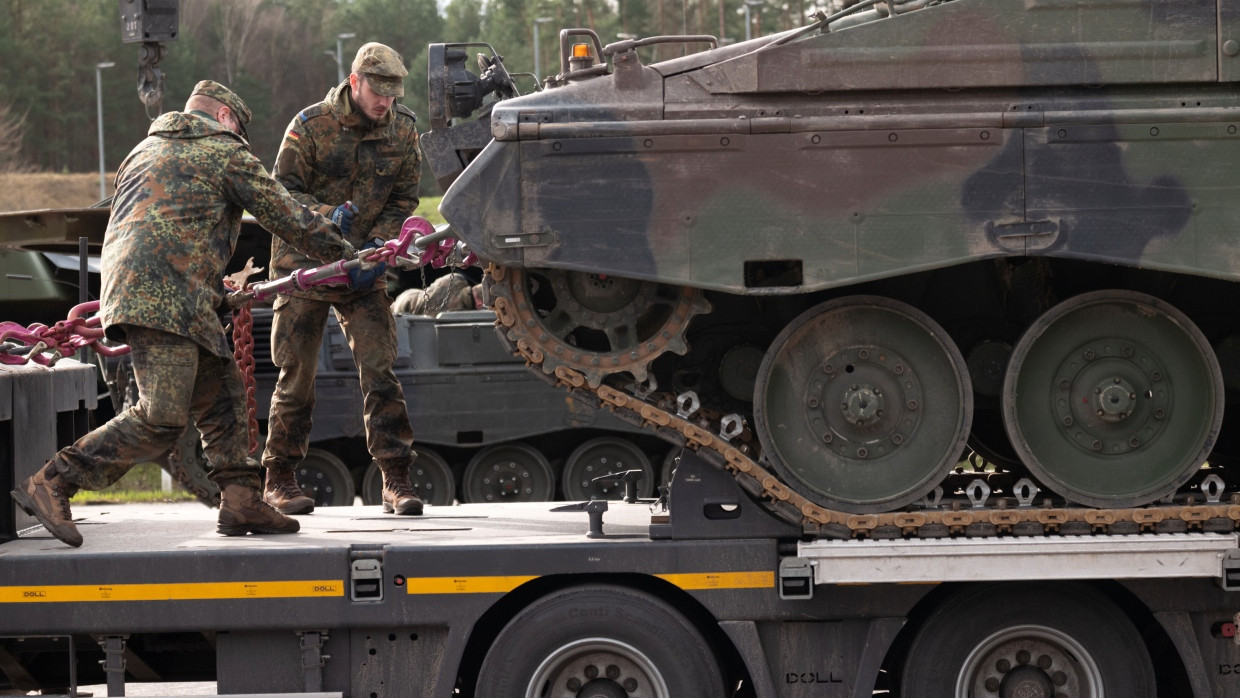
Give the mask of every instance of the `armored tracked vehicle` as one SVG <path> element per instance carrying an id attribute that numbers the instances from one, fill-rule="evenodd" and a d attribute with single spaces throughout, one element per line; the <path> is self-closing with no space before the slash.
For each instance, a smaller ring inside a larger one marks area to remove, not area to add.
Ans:
<path id="1" fill-rule="evenodd" d="M 655 37 L 607 44 L 586 28 L 560 31 L 561 71 L 523 97 L 495 52 L 480 55 L 477 77 L 465 68 L 468 45 L 436 44 L 430 50 L 431 128 L 423 147 L 446 193 L 440 211 L 489 268 L 501 336 L 514 351 L 560 384 L 699 452 L 791 520 L 828 535 L 921 535 L 1164 530 L 1203 526 L 1231 530 L 1238 517 L 1221 502 L 1236 486 L 1237 437 L 1227 414 L 1238 414 L 1240 219 L 1240 13 L 1230 0 L 1136 0 L 1121 2 L 865 1 L 794 30 L 645 66 L 641 50 L 654 44 L 699 42 L 710 37 Z"/>

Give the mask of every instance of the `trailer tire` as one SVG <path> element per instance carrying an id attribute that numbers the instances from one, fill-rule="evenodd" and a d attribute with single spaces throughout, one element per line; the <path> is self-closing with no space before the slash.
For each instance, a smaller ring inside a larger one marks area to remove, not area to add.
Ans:
<path id="1" fill-rule="evenodd" d="M 999 586 L 978 586 L 947 601 L 929 615 L 912 640 L 901 675 L 901 696 L 1026 695 L 1043 695 L 1066 695 L 1082 698 L 1113 696 L 1154 698 L 1156 685 L 1151 659 L 1137 629 L 1114 603 L 1096 590 L 1085 585 L 1012 583 Z"/>
<path id="2" fill-rule="evenodd" d="M 562 590 L 532 603 L 506 625 L 488 651 L 480 669 L 476 695 L 491 698 L 530 698 L 547 695 L 638 695 L 651 698 L 715 698 L 725 695 L 721 669 L 710 645 L 687 618 L 657 597 L 623 587 L 596 585 Z"/>

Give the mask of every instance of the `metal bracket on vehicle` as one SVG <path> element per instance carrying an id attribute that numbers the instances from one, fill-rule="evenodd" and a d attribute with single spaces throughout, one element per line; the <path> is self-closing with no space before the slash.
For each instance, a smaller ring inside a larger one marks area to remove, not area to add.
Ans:
<path id="1" fill-rule="evenodd" d="M 587 501 L 575 503 L 553 508 L 549 511 L 555 512 L 578 511 L 586 511 L 589 517 L 589 529 L 586 535 L 590 538 L 601 538 L 606 537 L 603 531 L 603 515 L 608 509 L 608 504 L 606 500 L 591 499 Z"/>
<path id="2" fill-rule="evenodd" d="M 1026 222 L 1004 223 L 987 222 L 985 226 L 987 235 L 996 246 L 1006 251 L 1025 253 L 1048 248 L 1057 241 L 1060 231 L 1059 221 L 1043 220 Z"/>
<path id="3" fill-rule="evenodd" d="M 108 635 L 99 641 L 105 658 L 99 662 L 105 672 L 108 695 L 121 696 L 125 695 L 125 673 L 126 669 L 125 652 L 125 646 L 128 635 Z"/>
<path id="4" fill-rule="evenodd" d="M 698 394 L 694 391 L 690 390 L 680 394 L 677 399 L 678 416 L 687 420 L 700 410 L 701 405 Z"/>
<path id="5" fill-rule="evenodd" d="M 613 482 L 619 481 L 623 483 L 624 489 L 623 501 L 627 503 L 635 503 L 638 501 L 637 488 L 644 474 L 642 470 L 638 469 L 629 470 L 605 474 L 591 479 L 590 483 Z"/>
<path id="6" fill-rule="evenodd" d="M 365 556 L 352 559 L 350 566 L 350 596 L 353 601 L 377 602 L 383 600 L 382 562 L 378 554 L 373 554 L 374 551 L 364 551 Z M 358 555 L 358 551 L 353 551 L 350 555 Z"/>
<path id="7" fill-rule="evenodd" d="M 299 633 L 303 675 L 303 690 L 308 693 L 322 692 L 323 682 L 323 669 L 330 656 L 321 652 L 330 635 L 325 631 L 308 631 Z"/>
<path id="8" fill-rule="evenodd" d="M 1221 575 L 1218 580 L 1220 587 L 1226 591 L 1240 591 L 1240 549 L 1233 548 L 1224 552 L 1222 559 L 1222 566 Z"/>
<path id="9" fill-rule="evenodd" d="M 666 521 L 651 522 L 650 537 L 659 539 L 699 540 L 733 538 L 759 538 L 768 537 L 794 539 L 801 535 L 800 529 L 774 517 L 739 487 L 736 480 L 725 470 L 705 462 L 699 452 L 686 449 L 680 457 L 670 489 L 668 506 L 669 514 Z"/>
<path id="10" fill-rule="evenodd" d="M 812 599 L 814 586 L 814 562 L 798 557 L 790 557 L 781 559 L 778 572 L 779 584 L 779 595 L 781 600 L 807 600 Z"/>
<path id="11" fill-rule="evenodd" d="M 556 243 L 558 236 L 550 227 L 545 226 L 537 232 L 497 236 L 492 239 L 492 243 L 497 249 L 514 248 L 537 247 L 551 246 Z"/>

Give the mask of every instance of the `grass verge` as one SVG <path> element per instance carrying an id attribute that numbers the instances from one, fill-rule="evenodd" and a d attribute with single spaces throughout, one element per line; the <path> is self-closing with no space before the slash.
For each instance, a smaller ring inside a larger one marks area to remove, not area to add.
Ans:
<path id="1" fill-rule="evenodd" d="M 85 504 L 110 503 L 135 503 L 196 501 L 195 497 L 174 481 L 171 491 L 165 492 L 162 488 L 162 469 L 154 463 L 143 463 L 135 466 L 118 481 L 106 489 L 94 491 L 81 490 L 72 498 L 70 502 Z"/>

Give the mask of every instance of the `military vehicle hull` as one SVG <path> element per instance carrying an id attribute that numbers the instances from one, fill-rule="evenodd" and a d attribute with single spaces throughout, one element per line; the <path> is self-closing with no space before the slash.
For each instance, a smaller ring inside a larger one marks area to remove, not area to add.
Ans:
<path id="1" fill-rule="evenodd" d="M 934 501 L 936 488 L 963 495 L 975 479 L 1014 505 L 1053 495 L 1058 505 L 1131 510 L 1199 488 L 1216 502 L 1238 450 L 1225 420 L 1236 385 L 1236 242 L 1240 105 L 1236 11 L 1227 0 L 1023 4 L 952 0 L 841 13 L 810 27 L 644 67 L 638 57 L 641 41 L 593 47 L 593 64 L 564 65 L 547 90 L 490 104 L 490 140 L 473 152 L 458 147 L 461 171 L 430 162 L 452 182 L 440 210 L 473 250 L 494 265 L 501 333 L 516 351 L 565 384 L 596 392 L 609 388 L 665 404 L 695 393 L 706 429 L 723 436 L 719 412 L 743 421 L 744 456 L 812 506 L 860 516 Z M 761 486 L 768 498 L 785 502 L 780 486 Z M 564 49 L 583 29 L 560 33 Z"/>

